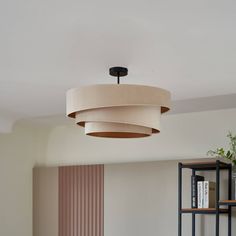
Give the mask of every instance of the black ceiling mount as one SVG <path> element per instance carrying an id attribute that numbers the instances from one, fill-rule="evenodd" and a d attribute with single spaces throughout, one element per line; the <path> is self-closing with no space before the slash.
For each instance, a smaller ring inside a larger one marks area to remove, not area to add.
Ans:
<path id="1" fill-rule="evenodd" d="M 109 69 L 109 73 L 112 77 L 113 76 L 117 77 L 117 84 L 121 83 L 120 82 L 120 77 L 123 77 L 127 75 L 128 73 L 128 69 L 124 67 L 113 67 Z"/>

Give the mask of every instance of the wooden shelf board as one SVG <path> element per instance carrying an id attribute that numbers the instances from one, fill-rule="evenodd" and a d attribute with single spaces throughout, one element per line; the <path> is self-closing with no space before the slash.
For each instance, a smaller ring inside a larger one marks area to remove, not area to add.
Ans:
<path id="1" fill-rule="evenodd" d="M 216 170 L 217 162 L 218 161 L 208 161 L 206 162 L 192 162 L 182 163 L 182 168 L 188 168 L 196 170 Z M 228 169 L 230 165 L 231 164 L 229 164 L 219 161 L 220 165 L 220 169 Z"/>
<path id="2" fill-rule="evenodd" d="M 218 204 L 223 205 L 227 205 L 236 206 L 236 200 L 222 200 L 218 202 L 220 203 Z"/>
<path id="3" fill-rule="evenodd" d="M 191 213 L 206 214 L 215 214 L 216 212 L 216 208 L 184 208 L 183 210 L 182 208 L 182 213 Z M 220 211 L 219 209 L 220 213 L 228 213 L 228 209 L 220 209 Z"/>

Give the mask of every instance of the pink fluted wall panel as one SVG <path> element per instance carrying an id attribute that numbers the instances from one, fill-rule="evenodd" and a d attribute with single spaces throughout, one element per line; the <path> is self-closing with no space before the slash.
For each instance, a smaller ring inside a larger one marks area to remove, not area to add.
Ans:
<path id="1" fill-rule="evenodd" d="M 63 167 L 59 167 L 59 236 L 104 236 L 104 165 L 91 165 L 89 166 L 79 166 Z"/>

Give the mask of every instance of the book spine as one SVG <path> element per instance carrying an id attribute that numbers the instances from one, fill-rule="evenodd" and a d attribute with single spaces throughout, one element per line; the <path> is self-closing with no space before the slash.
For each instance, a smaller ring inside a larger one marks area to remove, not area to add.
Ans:
<path id="1" fill-rule="evenodd" d="M 191 179 L 191 197 L 192 201 L 191 202 L 192 206 L 191 207 L 193 208 L 197 208 L 197 185 L 196 176 L 192 176 Z"/>
<path id="2" fill-rule="evenodd" d="M 197 186 L 197 182 L 200 181 L 204 181 L 204 177 L 202 176 L 196 175 L 192 175 L 191 178 L 191 201 L 192 199 L 191 203 L 191 207 L 193 208 L 197 208 L 198 206 L 198 196 L 197 191 L 198 193 Z"/>
<path id="3" fill-rule="evenodd" d="M 234 191 L 233 192 L 234 194 L 232 199 L 236 199 L 236 179 L 233 179 L 234 185 Z"/>
<path id="4" fill-rule="evenodd" d="M 203 200 L 204 208 L 209 208 L 209 181 L 204 181 L 204 191 L 203 189 L 204 193 L 204 197 Z"/>
<path id="5" fill-rule="evenodd" d="M 203 209 L 204 207 L 204 181 L 201 181 L 201 205 Z"/>
<path id="6" fill-rule="evenodd" d="M 198 202 L 197 200 L 198 204 L 198 208 L 202 208 L 203 207 L 202 203 L 203 203 L 202 199 L 203 195 L 202 197 L 203 182 L 202 181 L 198 181 L 197 184 L 197 192 Z"/>

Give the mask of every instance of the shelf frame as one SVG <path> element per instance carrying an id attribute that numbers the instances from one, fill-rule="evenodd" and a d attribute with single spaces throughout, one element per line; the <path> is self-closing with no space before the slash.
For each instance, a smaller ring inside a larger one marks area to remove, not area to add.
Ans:
<path id="1" fill-rule="evenodd" d="M 219 228 L 220 214 L 228 214 L 228 236 L 231 236 L 231 208 L 233 203 L 231 200 L 231 180 L 232 168 L 231 164 L 225 163 L 217 160 L 215 161 L 204 162 L 184 163 L 179 163 L 178 166 L 178 236 L 182 236 L 182 214 L 188 213 L 192 214 L 192 236 L 195 236 L 196 214 L 213 214 L 216 216 L 215 221 L 215 236 L 219 236 Z M 192 170 L 192 175 L 195 176 L 197 171 L 216 171 L 216 207 L 214 208 L 201 209 L 197 208 L 190 208 L 182 209 L 182 192 L 183 188 L 182 183 L 182 173 L 185 168 Z M 220 201 L 220 174 L 221 170 L 228 170 L 228 197 L 232 204 L 227 203 L 224 201 Z M 221 205 L 227 205 L 229 208 L 220 208 Z M 236 207 L 236 200 L 234 203 Z"/>

